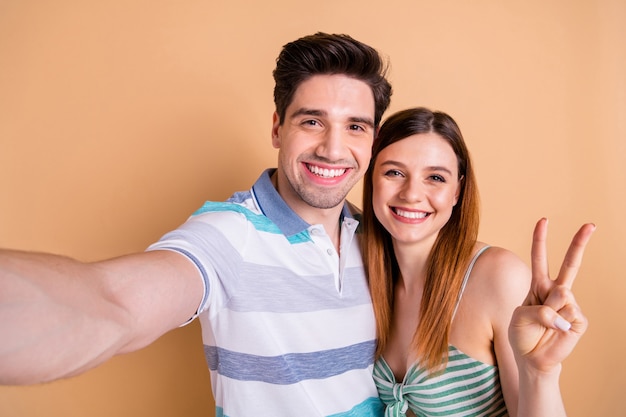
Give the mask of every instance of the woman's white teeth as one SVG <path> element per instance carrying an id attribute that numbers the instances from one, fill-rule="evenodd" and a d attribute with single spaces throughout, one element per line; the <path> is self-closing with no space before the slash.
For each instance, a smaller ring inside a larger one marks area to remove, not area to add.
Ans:
<path id="1" fill-rule="evenodd" d="M 405 211 L 400 209 L 395 209 L 396 214 L 399 216 L 411 219 L 419 219 L 424 218 L 429 214 L 426 212 Z"/>
<path id="2" fill-rule="evenodd" d="M 319 176 L 321 176 L 325 178 L 332 178 L 343 175 L 345 173 L 346 169 L 332 169 L 322 168 L 315 166 L 311 165 L 307 165 L 308 169 L 313 173 Z"/>

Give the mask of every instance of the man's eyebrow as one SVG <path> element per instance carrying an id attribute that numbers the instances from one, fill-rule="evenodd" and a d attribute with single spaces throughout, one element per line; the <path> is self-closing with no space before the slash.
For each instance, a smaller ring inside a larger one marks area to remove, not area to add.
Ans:
<path id="1" fill-rule="evenodd" d="M 295 117 L 304 115 L 317 116 L 326 116 L 327 112 L 321 110 L 305 108 L 300 108 L 294 112 L 291 116 L 291 117 Z"/>
<path id="2" fill-rule="evenodd" d="M 362 123 L 367 125 L 372 128 L 374 127 L 374 123 L 373 119 L 369 118 L 359 117 L 352 117 L 348 119 L 352 122 L 358 123 Z"/>

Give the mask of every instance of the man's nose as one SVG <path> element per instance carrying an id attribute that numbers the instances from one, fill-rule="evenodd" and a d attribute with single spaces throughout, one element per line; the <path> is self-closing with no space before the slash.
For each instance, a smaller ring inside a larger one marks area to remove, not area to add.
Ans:
<path id="1" fill-rule="evenodd" d="M 346 138 L 347 132 L 342 131 L 340 128 L 332 127 L 325 131 L 317 148 L 316 151 L 318 155 L 329 161 L 337 161 L 345 158 L 347 149 L 346 142 Z"/>

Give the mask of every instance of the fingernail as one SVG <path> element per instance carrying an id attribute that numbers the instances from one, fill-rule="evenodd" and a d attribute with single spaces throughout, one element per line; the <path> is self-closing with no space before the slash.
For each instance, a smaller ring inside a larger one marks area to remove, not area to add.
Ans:
<path id="1" fill-rule="evenodd" d="M 559 317 L 561 316 L 557 317 L 554 323 L 555 327 L 559 329 L 564 331 L 568 331 L 571 327 L 571 323 L 570 323 L 561 317 Z"/>

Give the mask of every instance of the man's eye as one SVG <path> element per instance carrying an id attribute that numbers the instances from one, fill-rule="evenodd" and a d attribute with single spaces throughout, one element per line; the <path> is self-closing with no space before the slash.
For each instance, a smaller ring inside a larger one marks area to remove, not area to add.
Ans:
<path id="1" fill-rule="evenodd" d="M 350 129 L 356 131 L 365 131 L 365 130 L 362 126 L 358 125 L 350 125 Z"/>

